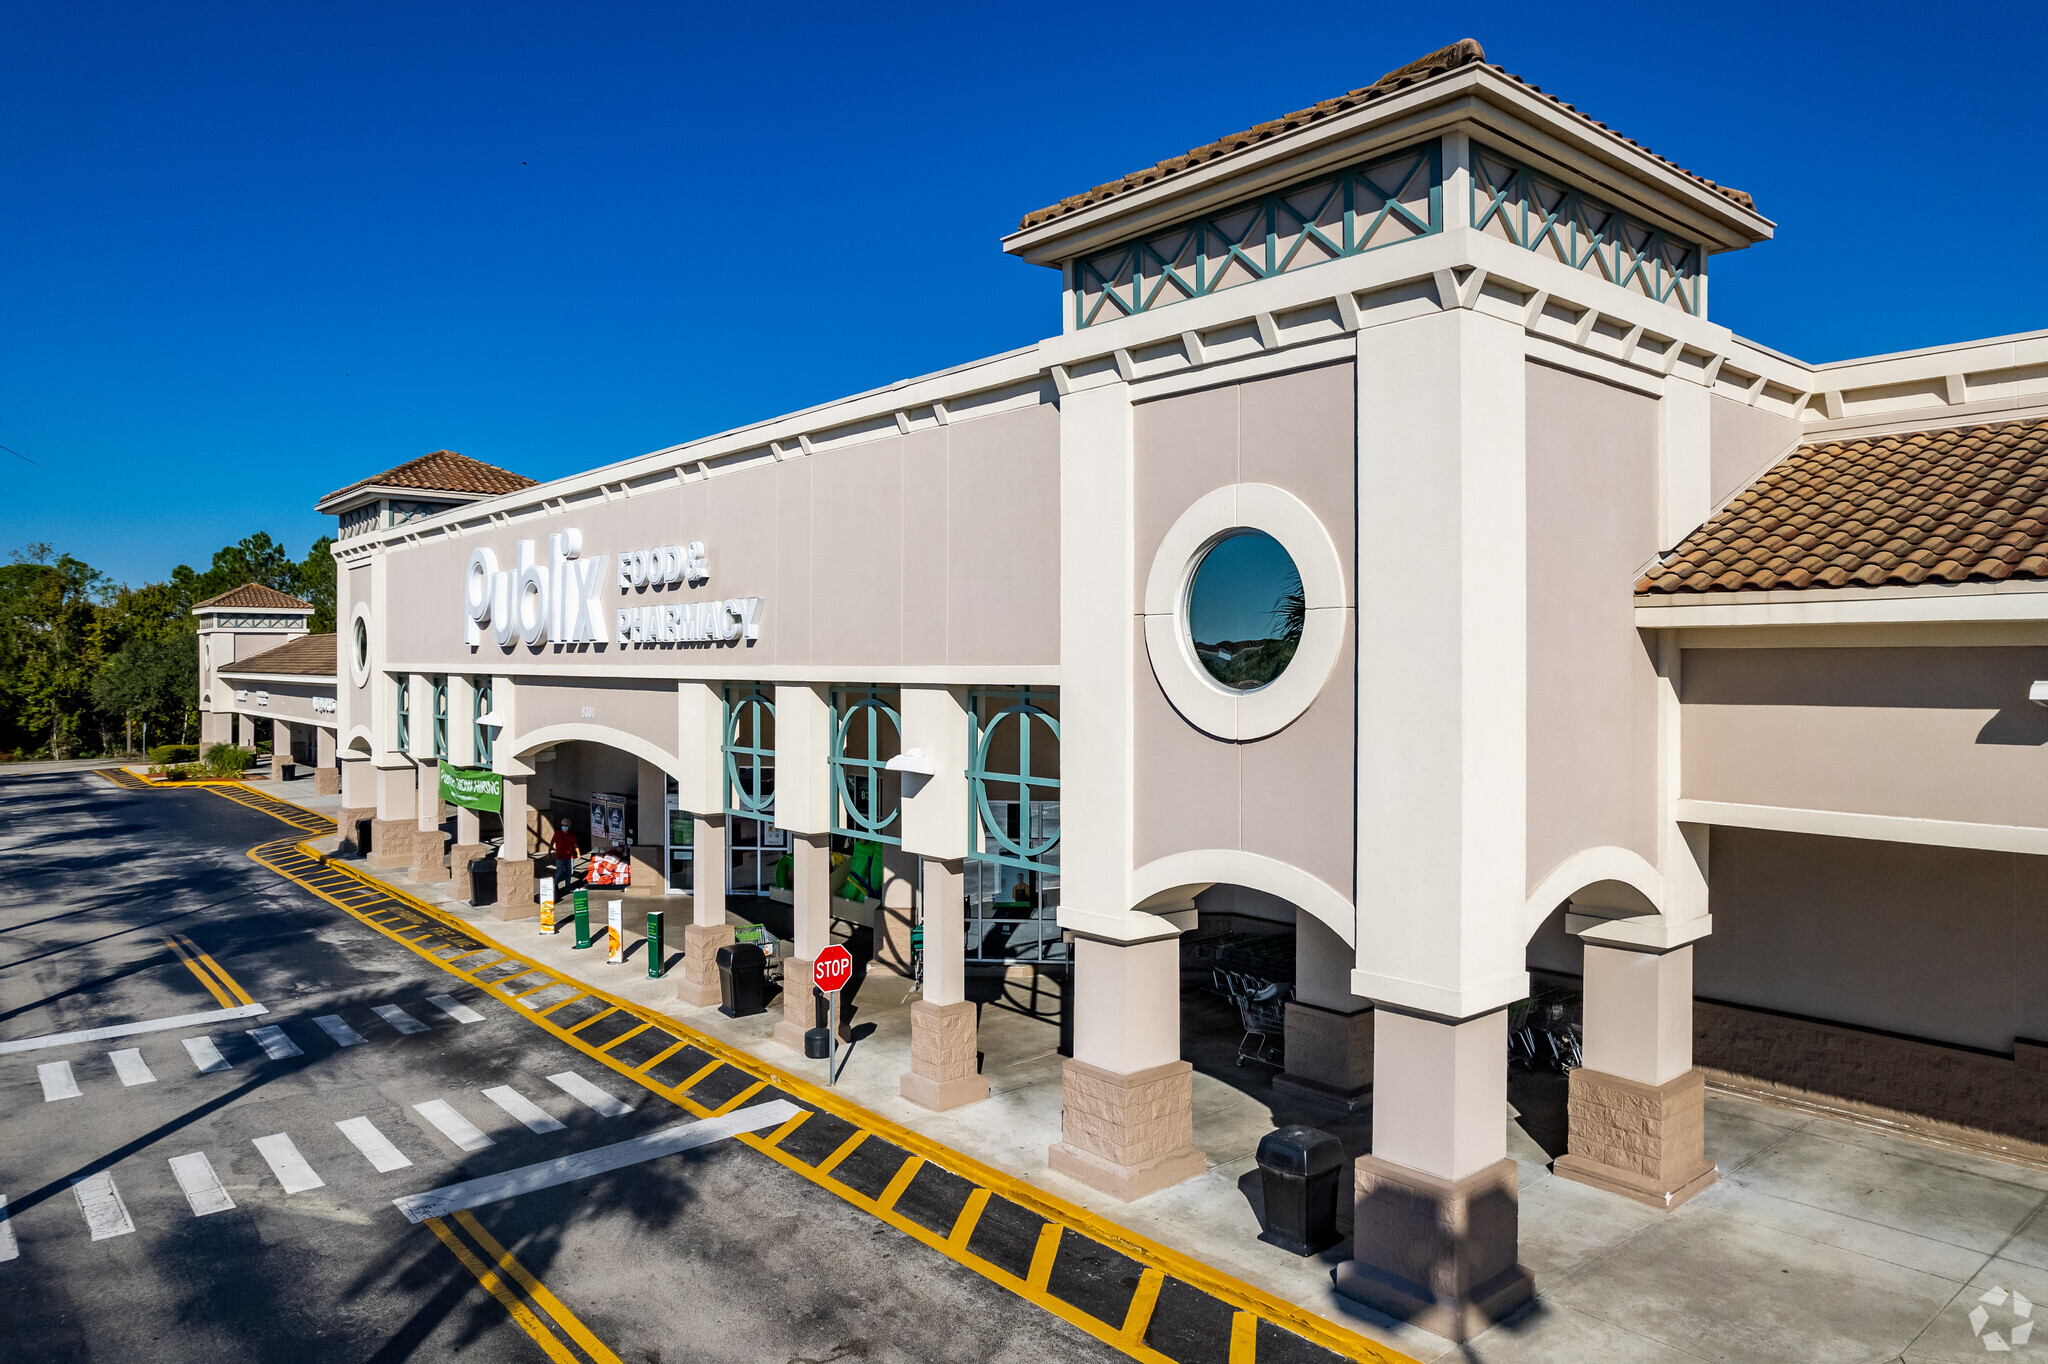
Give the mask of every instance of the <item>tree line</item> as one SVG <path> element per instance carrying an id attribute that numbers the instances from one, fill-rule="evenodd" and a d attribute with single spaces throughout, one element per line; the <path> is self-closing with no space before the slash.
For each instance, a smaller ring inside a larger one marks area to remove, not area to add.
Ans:
<path id="1" fill-rule="evenodd" d="M 0 570 L 0 760 L 85 757 L 134 752 L 137 743 L 194 742 L 197 732 L 197 623 L 192 606 L 248 582 L 260 583 L 313 604 L 310 628 L 315 634 L 334 630 L 335 572 L 328 535 L 316 540 L 302 559 L 293 559 L 282 544 L 261 531 L 216 551 L 204 571 L 180 564 L 166 580 L 133 587 L 116 583 L 81 559 L 38 542 L 16 551 Z"/>

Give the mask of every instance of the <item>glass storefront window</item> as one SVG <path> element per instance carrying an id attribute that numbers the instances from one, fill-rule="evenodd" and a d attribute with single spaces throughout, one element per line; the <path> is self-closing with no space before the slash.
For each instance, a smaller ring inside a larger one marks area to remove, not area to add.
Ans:
<path id="1" fill-rule="evenodd" d="M 1285 549 L 1271 536 L 1258 530 L 1237 530 L 1216 543 L 1204 554 L 1191 579 L 1187 595 L 1186 624 L 1194 652 L 1206 672 L 1221 686 L 1231 691 L 1250 692 L 1270 684 L 1291 663 L 1305 623 L 1305 600 L 1299 572 Z"/>
<path id="2" fill-rule="evenodd" d="M 431 679 L 433 716 L 432 721 L 433 756 L 439 761 L 446 761 L 449 755 L 449 715 L 448 684 L 445 676 L 437 676 Z"/>
<path id="3" fill-rule="evenodd" d="M 1028 690 L 974 694 L 969 777 L 972 842 L 964 879 L 967 960 L 977 962 L 1065 962 L 1068 953 L 1057 924 L 1060 889 L 1060 736 L 1057 692 Z"/>
<path id="4" fill-rule="evenodd" d="M 790 869 L 783 864 L 791 858 L 788 833 L 765 821 L 734 815 L 728 819 L 729 856 L 728 893 L 734 895 L 767 895 L 770 889 L 779 886 L 790 890 Z"/>
<path id="5" fill-rule="evenodd" d="M 667 891 L 671 894 L 694 892 L 694 813 L 678 808 L 679 786 L 675 778 L 666 776 L 666 805 Z"/>
<path id="6" fill-rule="evenodd" d="M 403 675 L 394 679 L 396 686 L 396 748 L 402 752 L 410 752 L 410 726 L 409 679 Z"/>
<path id="7" fill-rule="evenodd" d="M 493 762 L 492 736 L 490 728 L 478 722 L 491 711 L 491 683 L 489 678 L 475 678 L 473 682 L 473 736 L 475 765 L 480 768 L 489 768 Z"/>
<path id="8" fill-rule="evenodd" d="M 835 718 L 831 758 L 832 774 L 831 833 L 844 837 L 900 845 L 901 773 L 888 770 L 886 763 L 900 752 L 900 716 L 890 703 L 894 697 L 875 690 L 843 691 L 833 690 Z"/>

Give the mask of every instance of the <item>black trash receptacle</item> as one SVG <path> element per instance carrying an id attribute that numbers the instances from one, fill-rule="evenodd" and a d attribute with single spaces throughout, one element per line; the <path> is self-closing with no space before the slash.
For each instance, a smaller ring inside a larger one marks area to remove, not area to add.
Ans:
<path id="1" fill-rule="evenodd" d="M 472 888 L 471 903 L 474 908 L 495 904 L 497 897 L 497 859 L 490 857 L 469 859 L 468 868 Z"/>
<path id="2" fill-rule="evenodd" d="M 355 836 L 356 852 L 358 856 L 367 856 L 371 850 L 371 842 L 373 819 L 369 818 L 355 820 Z"/>
<path id="3" fill-rule="evenodd" d="M 744 943 L 734 943 L 719 947 L 716 958 L 722 997 L 720 1012 L 731 1019 L 759 1014 L 765 1011 L 766 979 L 765 958 L 760 946 Z"/>
<path id="4" fill-rule="evenodd" d="M 1261 1140 L 1257 1152 L 1265 1204 L 1265 1228 L 1258 1238 L 1301 1256 L 1314 1255 L 1340 1242 L 1336 1227 L 1337 1201 L 1344 1171 L 1348 1163 L 1340 1140 L 1326 1132 L 1300 1125 L 1290 1125 L 1271 1132 Z"/>

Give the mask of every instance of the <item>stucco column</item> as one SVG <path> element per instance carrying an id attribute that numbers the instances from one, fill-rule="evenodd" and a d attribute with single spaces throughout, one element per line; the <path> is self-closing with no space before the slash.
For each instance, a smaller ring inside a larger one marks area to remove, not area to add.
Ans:
<path id="1" fill-rule="evenodd" d="M 498 893 L 494 909 L 495 917 L 502 921 L 535 917 L 539 914 L 532 858 L 529 853 L 526 832 L 529 813 L 529 785 L 535 778 L 509 774 L 503 776 L 501 815 L 504 832 L 498 856 Z"/>
<path id="2" fill-rule="evenodd" d="M 1355 951 L 1327 925 L 1306 911 L 1296 911 L 1296 998 L 1285 1007 L 1285 1071 L 1274 1078 L 1274 1088 L 1305 1095 L 1354 1112 L 1369 1105 L 1372 1086 L 1373 1014 L 1371 1002 L 1349 991 Z"/>
<path id="3" fill-rule="evenodd" d="M 960 860 L 923 859 L 924 935 L 924 976 L 922 997 L 912 1005 L 911 1069 L 900 1077 L 900 1093 L 907 1100 L 934 1111 L 955 1108 L 988 1097 L 989 1084 L 979 1071 L 977 1007 L 964 997 L 964 865 Z"/>
<path id="4" fill-rule="evenodd" d="M 202 757 L 206 749 L 216 744 L 232 742 L 232 714 L 224 711 L 205 711 L 200 716 L 200 745 Z"/>
<path id="5" fill-rule="evenodd" d="M 370 866 L 381 870 L 408 866 L 411 862 L 417 822 L 417 771 L 411 763 L 398 766 L 379 766 L 376 775 L 376 815 L 372 832 L 372 849 L 367 859 Z"/>
<path id="6" fill-rule="evenodd" d="M 818 953 L 830 943 L 830 836 L 823 834 L 792 834 L 794 867 L 794 943 L 784 973 L 783 1018 L 774 1031 L 774 1040 L 799 1052 L 803 1051 L 803 1033 L 816 1025 L 815 992 L 811 984 L 812 967 Z"/>
<path id="7" fill-rule="evenodd" d="M 315 753 L 316 769 L 314 779 L 314 794 L 324 796 L 341 794 L 342 788 L 337 762 L 335 731 L 324 726 L 315 726 Z"/>
<path id="8" fill-rule="evenodd" d="M 1051 1169 L 1120 1199 L 1133 1199 L 1205 1172 L 1207 1159 L 1193 1144 L 1192 1066 L 1180 1058 L 1180 993 L 1178 937 L 1128 944 L 1076 937 L 1073 987 L 1076 991 L 1074 1056 L 1064 1063 L 1061 1139 L 1047 1153 Z"/>
<path id="9" fill-rule="evenodd" d="M 683 928 L 683 968 L 677 985 L 677 998 L 684 1003 L 703 1008 L 721 1003 L 721 992 L 716 960 L 717 950 L 735 941 L 735 928 L 726 922 L 725 897 L 727 867 L 726 846 L 726 818 L 700 815 L 694 817 L 694 860 L 691 922 Z"/>
<path id="10" fill-rule="evenodd" d="M 1500 1009 L 1457 1023 L 1410 1013 L 1381 1004 L 1375 1009 L 1373 1150 L 1356 1160 L 1353 1257 L 1337 1269 L 1337 1290 L 1397 1318 L 1461 1341 L 1510 1312 L 1533 1295 L 1533 1277 L 1517 1263 L 1518 1188 L 1516 1163 L 1506 1155 L 1506 1013 Z"/>
<path id="11" fill-rule="evenodd" d="M 338 854 L 346 856 L 360 856 L 364 850 L 357 846 L 357 821 L 365 819 L 375 822 L 377 816 L 376 769 L 367 757 L 353 752 L 341 756 L 336 779 L 342 806 L 335 814 L 339 828 Z"/>
<path id="12" fill-rule="evenodd" d="M 273 781 L 280 783 L 284 781 L 287 768 L 293 766 L 293 726 L 288 722 L 273 718 L 273 749 L 271 771 Z"/>
<path id="13" fill-rule="evenodd" d="M 417 821 L 409 876 L 419 882 L 438 882 L 448 880 L 450 873 L 444 862 L 447 849 L 447 836 L 440 828 L 443 816 L 439 789 L 439 762 L 434 758 L 419 759 L 419 793 Z"/>
<path id="14" fill-rule="evenodd" d="M 1585 943 L 1584 947 L 1584 1065 L 1569 1075 L 1569 1149 L 1552 1166 L 1557 1174 L 1661 1208 L 1674 1207 L 1713 1184 L 1719 1170 L 1704 1154 L 1704 1075 L 1692 1066 L 1693 1019 L 1692 946 L 1659 953 Z"/>
<path id="15" fill-rule="evenodd" d="M 450 871 L 453 892 L 458 899 L 471 899 L 472 885 L 468 865 L 471 859 L 483 857 L 489 849 L 481 840 L 480 819 L 478 812 L 463 806 L 455 806 L 456 831 L 453 844 L 449 849 Z"/>

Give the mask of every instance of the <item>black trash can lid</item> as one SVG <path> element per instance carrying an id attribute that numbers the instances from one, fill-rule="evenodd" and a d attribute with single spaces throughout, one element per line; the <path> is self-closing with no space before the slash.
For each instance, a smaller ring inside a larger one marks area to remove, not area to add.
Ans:
<path id="1" fill-rule="evenodd" d="M 1257 1161 L 1262 1168 L 1276 1173 L 1303 1176 L 1315 1176 L 1340 1168 L 1347 1160 L 1341 1143 L 1336 1137 L 1317 1129 L 1297 1124 L 1280 1128 L 1263 1137 L 1257 1149 Z"/>
<path id="2" fill-rule="evenodd" d="M 765 960 L 761 947 L 748 943 L 733 943 L 719 947 L 716 958 L 717 966 L 728 969 L 749 966 L 765 969 Z"/>

